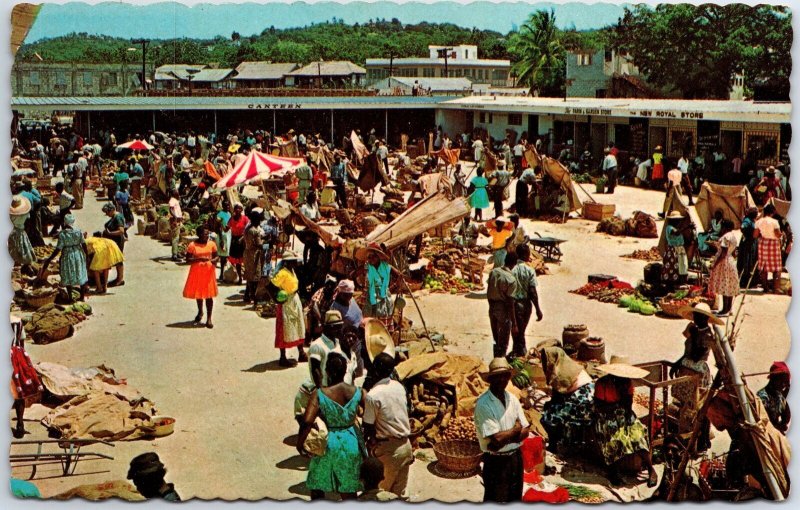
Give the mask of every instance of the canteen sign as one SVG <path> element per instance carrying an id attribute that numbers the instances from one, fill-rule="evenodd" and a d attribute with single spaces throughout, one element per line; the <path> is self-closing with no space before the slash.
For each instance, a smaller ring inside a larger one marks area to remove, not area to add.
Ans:
<path id="1" fill-rule="evenodd" d="M 302 104 L 298 103 L 251 103 L 247 105 L 248 110 L 249 109 L 302 109 Z"/>

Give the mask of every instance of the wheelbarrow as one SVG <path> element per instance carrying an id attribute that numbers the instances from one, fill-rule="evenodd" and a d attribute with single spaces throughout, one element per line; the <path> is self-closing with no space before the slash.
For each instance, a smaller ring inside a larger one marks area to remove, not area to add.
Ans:
<path id="1" fill-rule="evenodd" d="M 550 237 L 544 237 L 536 231 L 535 233 L 537 237 L 529 239 L 529 242 L 535 251 L 543 256 L 546 262 L 560 262 L 563 253 L 560 249 L 559 245 L 567 240 Z"/>

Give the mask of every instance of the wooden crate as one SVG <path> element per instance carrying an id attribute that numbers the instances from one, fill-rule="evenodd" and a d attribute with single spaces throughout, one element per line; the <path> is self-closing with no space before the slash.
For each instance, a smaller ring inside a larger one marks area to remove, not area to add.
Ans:
<path id="1" fill-rule="evenodd" d="M 583 209 L 582 214 L 584 218 L 595 221 L 600 221 L 613 216 L 615 212 L 615 204 L 610 204 L 592 203 L 588 202 L 583 204 Z"/>

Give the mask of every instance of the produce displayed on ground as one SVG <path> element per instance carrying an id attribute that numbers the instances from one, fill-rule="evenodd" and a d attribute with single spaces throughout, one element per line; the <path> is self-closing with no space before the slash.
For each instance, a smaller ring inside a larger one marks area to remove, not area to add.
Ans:
<path id="1" fill-rule="evenodd" d="M 627 236 L 643 238 L 658 238 L 658 233 L 655 218 L 641 211 L 635 211 L 631 217 L 625 220 L 617 216 L 613 216 L 600 221 L 596 228 L 596 232 L 601 232 L 616 236 Z"/>
<path id="2" fill-rule="evenodd" d="M 662 262 L 662 256 L 659 251 L 657 247 L 653 247 L 647 250 L 634 250 L 632 253 L 620 256 L 623 258 L 627 258 L 631 259 L 642 260 L 650 262 Z"/>

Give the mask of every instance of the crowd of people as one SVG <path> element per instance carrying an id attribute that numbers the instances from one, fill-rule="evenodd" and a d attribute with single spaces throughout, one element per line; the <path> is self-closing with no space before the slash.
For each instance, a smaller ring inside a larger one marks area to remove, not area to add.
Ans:
<path id="1" fill-rule="evenodd" d="M 49 145 L 16 143 L 14 156 L 36 159 L 38 176 L 60 177 L 51 196 L 43 196 L 26 177 L 12 183 L 10 255 L 23 273 L 44 279 L 50 262 L 59 256 L 60 285 L 78 291 L 81 300 L 125 283 L 124 252 L 129 230 L 134 222 L 131 200 L 148 197 L 167 206 L 171 240 L 170 259 L 189 266 L 182 297 L 196 302 L 194 324 L 212 329 L 214 305 L 221 284 L 242 286 L 244 303 L 275 302 L 275 344 L 280 368 L 307 362 L 310 373 L 295 395 L 294 413 L 298 426 L 297 452 L 310 458 L 306 485 L 314 500 L 334 492 L 344 499 L 388 500 L 409 498 L 408 475 L 412 459 L 409 397 L 395 370 L 393 279 L 400 277 L 384 245 L 368 243 L 363 264 L 363 301 L 358 303 L 354 280 L 334 270 L 332 251 L 312 229 L 297 229 L 292 221 L 251 201 L 212 191 L 215 183 L 253 152 L 293 143 L 307 163 L 284 177 L 286 198 L 307 221 L 319 221 L 321 201 L 344 209 L 351 202 L 348 164 L 359 157 L 353 139 L 345 136 L 340 147 L 329 146 L 335 158 L 327 172 L 310 155 L 312 148 L 328 145 L 318 136 L 293 131 L 278 137 L 264 130 L 237 130 L 222 138 L 188 133 L 149 133 L 128 137 L 152 145 L 148 151 L 119 152 L 114 131 L 104 129 L 96 140 L 85 141 L 76 132 L 63 139 L 55 132 Z M 509 189 L 516 180 L 517 196 L 526 198 L 539 179 L 524 157 L 528 135 L 496 141 L 479 132 L 450 139 L 440 126 L 432 130 L 433 150 L 461 148 L 475 161 L 475 176 L 467 181 L 460 164 L 454 165 L 453 187 L 475 210 L 456 226 L 451 243 L 469 252 L 482 236 L 490 239 L 492 269 L 485 284 L 494 355 L 485 376 L 489 389 L 477 399 L 474 422 L 483 456 L 484 501 L 505 502 L 522 499 L 522 446 L 531 429 L 518 399 L 506 389 L 513 372 L 508 361 L 530 354 L 526 331 L 534 312 L 538 322 L 545 317 L 527 235 L 520 219 L 526 211 L 521 199 L 506 217 Z M 633 381 L 645 375 L 622 359 L 599 366 L 600 377 L 594 380 L 558 346 L 537 350 L 552 396 L 541 414 L 551 451 L 586 452 L 607 469 L 610 483 L 620 485 L 622 468 L 632 462 L 647 469 L 647 486 L 657 484 L 646 427 L 633 413 Z M 730 313 L 739 290 L 758 280 L 766 291 L 780 292 L 780 276 L 792 242 L 789 226 L 770 203 L 762 211 L 748 210 L 741 222 L 741 239 L 734 234 L 734 223 L 717 215 L 702 241 L 717 250 L 710 267 L 709 290 L 723 299 L 717 314 L 703 304 L 688 311 L 684 354 L 673 365 L 671 377 L 697 373 L 705 390 L 712 384 L 707 361 L 715 340 L 711 326 Z M 686 283 L 695 236 L 684 231 L 685 215 L 674 209 L 666 212 L 663 282 L 675 286 Z M 652 158 L 636 167 L 638 179 L 685 190 L 690 200 L 698 182 L 697 160 L 680 159 L 673 170 L 658 146 Z M 129 475 L 144 496 L 180 500 L 174 488 L 164 481 L 165 468 L 154 453 L 132 460 Z M 113 189 L 103 207 L 102 228 L 90 236 L 79 229 L 73 211 L 82 208 L 88 180 L 112 176 Z M 785 434 L 790 418 L 785 396 L 789 386 L 788 368 L 777 362 L 770 371 L 770 382 L 759 394 L 775 428 Z M 772 198 L 787 198 L 785 176 L 770 166 L 751 186 Z M 605 175 L 607 193 L 614 193 L 619 174 L 618 151 L 611 143 L 599 168 Z M 391 177 L 388 146 L 372 129 L 366 140 L 353 131 Z M 185 212 L 191 208 L 207 216 L 183 250 Z M 567 147 L 557 157 L 570 169 L 597 167 L 586 152 L 576 164 Z M 676 388 L 675 398 L 689 410 L 697 411 L 698 395 Z M 44 261 L 37 261 L 33 249 L 50 237 L 55 249 Z M 302 255 L 288 248 L 283 237 L 294 234 L 304 247 Z M 408 208 L 422 198 L 421 190 L 410 193 Z M 492 207 L 494 215 L 484 220 L 483 210 Z M 318 439 L 323 428 L 327 438 L 322 448 Z M 426 171 L 435 171 L 439 163 L 435 158 Z M 545 154 L 541 138 L 533 145 Z M 733 174 L 748 172 L 742 163 Z M 108 280 L 110 269 L 116 269 L 116 278 Z"/>

